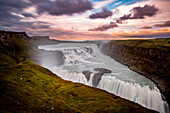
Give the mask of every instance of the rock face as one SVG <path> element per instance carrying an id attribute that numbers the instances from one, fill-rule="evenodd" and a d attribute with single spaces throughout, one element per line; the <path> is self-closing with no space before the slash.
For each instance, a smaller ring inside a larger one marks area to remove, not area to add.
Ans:
<path id="1" fill-rule="evenodd" d="M 84 72 L 83 70 L 83 73 L 85 76 L 88 82 L 90 80 L 90 76 L 92 72 L 88 71 L 89 70 L 85 70 Z"/>
<path id="2" fill-rule="evenodd" d="M 0 49 L 1 47 L 0 52 L 0 63 L 2 67 L 7 65 L 8 63 L 10 66 L 14 66 L 17 63 L 21 62 L 23 60 L 27 57 L 27 53 L 28 47 L 26 44 L 26 42 L 29 38 L 25 32 L 14 32 L 4 31 L 0 31 Z M 9 57 L 9 59 L 4 59 L 7 58 L 8 55 Z"/>
<path id="3" fill-rule="evenodd" d="M 111 71 L 107 69 L 103 68 L 95 68 L 94 70 L 98 72 L 96 73 L 95 73 L 92 79 L 92 85 L 93 87 L 97 87 L 100 81 L 102 76 L 106 73 L 111 73 Z M 88 82 L 90 79 L 90 77 L 92 72 L 88 71 L 90 70 L 86 70 L 84 71 L 83 72 L 83 73 L 85 76 Z"/>
<path id="4" fill-rule="evenodd" d="M 58 44 L 59 42 L 59 41 L 52 39 L 49 38 L 49 36 L 32 36 L 30 40 L 29 40 L 32 44 L 39 45 L 45 45 Z"/>
<path id="5" fill-rule="evenodd" d="M 95 68 L 94 70 L 99 72 L 95 74 L 94 74 L 92 82 L 92 85 L 95 87 L 97 87 L 100 81 L 102 76 L 106 73 L 111 73 L 111 71 L 107 69 L 101 68 Z"/>
<path id="6" fill-rule="evenodd" d="M 20 32 L 6 31 L 0 31 L 0 38 L 1 40 L 9 38 L 15 37 L 26 40 L 30 39 L 31 38 L 27 36 L 26 32 Z"/>
<path id="7" fill-rule="evenodd" d="M 165 96 L 169 104 L 170 102 L 170 97 L 167 96 L 170 95 L 170 71 L 170 65 L 169 67 L 170 61 L 170 49 L 168 45 L 170 41 L 169 39 L 166 39 L 165 42 L 162 39 L 160 43 L 162 43 L 160 44 L 167 42 L 166 43 L 167 46 L 163 46 L 159 47 L 155 46 L 157 44 L 159 44 L 159 40 L 151 40 L 152 44 L 155 44 L 154 47 L 151 44 L 151 47 L 142 46 L 145 45 L 150 44 L 150 43 L 143 41 L 140 42 L 140 40 L 138 41 L 114 41 L 108 43 L 104 45 L 101 51 L 105 54 L 113 58 L 119 62 L 123 64 L 128 66 L 131 70 L 135 71 L 143 75 L 144 75 L 155 82 Z M 140 46 L 137 45 L 139 44 Z"/>

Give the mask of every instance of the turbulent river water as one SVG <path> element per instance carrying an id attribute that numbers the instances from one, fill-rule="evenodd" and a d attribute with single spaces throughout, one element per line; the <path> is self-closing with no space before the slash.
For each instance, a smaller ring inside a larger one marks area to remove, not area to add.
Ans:
<path id="1" fill-rule="evenodd" d="M 143 76 L 135 72 L 130 70 L 128 67 L 123 65 L 111 58 L 101 53 L 97 45 L 96 44 L 82 43 L 59 43 L 61 44 L 51 45 L 42 45 L 37 48 L 42 49 L 48 51 L 61 51 L 63 54 L 64 62 L 60 65 L 47 66 L 45 63 L 41 63 L 41 65 L 49 69 L 56 74 L 66 80 L 70 80 L 70 81 L 82 83 L 90 86 L 95 87 L 102 89 L 119 96 L 135 102 L 145 107 L 158 111 L 162 113 L 169 113 L 169 111 L 168 104 L 163 99 L 163 97 L 160 92 L 156 85 L 150 80 Z M 53 62 L 53 59 L 50 59 L 48 63 Z"/>

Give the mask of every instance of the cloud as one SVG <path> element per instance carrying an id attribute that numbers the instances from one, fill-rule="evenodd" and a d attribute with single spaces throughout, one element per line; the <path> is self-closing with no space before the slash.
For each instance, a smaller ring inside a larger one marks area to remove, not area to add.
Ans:
<path id="1" fill-rule="evenodd" d="M 51 15 L 72 15 L 76 13 L 81 13 L 92 9 L 92 3 L 88 0 L 54 0 L 56 1 L 48 0 L 31 0 L 33 4 L 36 4 L 37 8 L 38 15 L 39 14 L 41 14 L 46 12 Z"/>
<path id="2" fill-rule="evenodd" d="M 71 15 L 77 13 L 81 13 L 87 10 L 93 9 L 92 8 L 92 3 L 88 0 L 0 0 L 0 28 L 4 30 L 26 31 L 30 31 L 30 30 L 50 28 L 51 24 L 48 22 L 42 22 L 42 20 L 37 18 L 42 16 L 40 15 L 45 12 L 51 15 L 57 16 L 60 15 Z M 30 8 L 35 8 L 35 11 L 26 11 Z M 32 19 L 29 18 L 31 17 Z"/>
<path id="3" fill-rule="evenodd" d="M 11 0 L 13 1 L 9 0 L 1 0 L 0 3 L 0 21 L 4 21 L 9 20 L 7 21 L 11 20 L 16 21 L 22 18 L 18 16 L 11 13 L 20 13 L 21 11 L 22 10 L 30 4 L 28 4 L 20 0 Z"/>
<path id="4" fill-rule="evenodd" d="M 8 9 L 12 10 L 16 10 L 14 11 L 19 10 L 17 11 L 21 10 L 29 5 L 29 4 L 21 0 L 1 0 L 0 3 L 1 8 L 0 6 L 0 8 L 3 9 L 10 10 Z M 2 11 L 2 10 L 1 9 L 1 11 Z"/>
<path id="5" fill-rule="evenodd" d="M 137 30 L 131 31 L 125 31 L 113 32 L 112 35 L 119 37 L 130 38 L 128 37 L 133 38 L 148 38 L 149 37 L 150 38 L 159 37 L 159 38 L 167 36 L 169 37 L 170 35 L 170 28 L 165 28 L 167 29 L 157 29 L 155 30 L 151 29 L 153 30 L 149 29 L 136 31 Z"/>
<path id="6" fill-rule="evenodd" d="M 23 17 L 25 16 L 21 15 L 22 10 L 30 5 L 30 4 L 27 3 L 21 0 L 1 0 L 0 3 L 0 27 L 1 29 L 10 30 L 17 30 L 12 28 L 15 28 L 24 30 L 21 28 L 26 27 L 24 26 L 28 23 L 20 21 L 20 20 L 25 18 Z M 33 24 L 28 24 L 29 26 Z"/>
<path id="7" fill-rule="evenodd" d="M 54 39 L 63 40 L 108 40 L 128 38 L 153 38 L 157 37 L 162 38 L 165 36 L 170 36 L 170 28 L 155 30 L 145 29 L 147 30 L 131 31 L 116 31 L 111 33 L 95 32 L 82 32 L 71 30 L 64 29 L 60 28 L 51 28 L 49 29 L 36 29 L 28 32 L 29 35 L 38 35 L 42 36 L 46 35 L 49 36 Z"/>
<path id="8" fill-rule="evenodd" d="M 102 18 L 106 18 L 110 16 L 112 16 L 112 12 L 110 11 L 105 7 L 104 7 L 101 12 L 98 12 L 90 15 L 89 18 L 92 19 Z"/>
<path id="9" fill-rule="evenodd" d="M 160 27 L 169 27 L 170 25 L 170 21 L 167 21 L 161 24 L 156 24 L 152 26 L 148 26 L 148 25 L 141 27 L 141 29 L 149 29 L 153 27 L 153 26 Z"/>
<path id="10" fill-rule="evenodd" d="M 0 21 L 4 21 L 9 20 L 17 22 L 25 17 L 33 17 L 33 18 L 37 17 L 37 16 L 30 14 L 32 13 L 24 12 L 24 9 L 28 8 L 32 6 L 34 6 L 35 7 L 38 14 L 41 14 L 46 12 L 50 14 L 51 15 L 71 15 L 75 13 L 81 13 L 86 11 L 92 9 L 92 3 L 88 0 L 53 0 L 1 0 L 0 3 Z M 22 17 L 18 15 L 21 15 L 22 13 L 23 17 Z"/>
<path id="11" fill-rule="evenodd" d="M 28 33 L 29 35 L 33 35 L 33 36 L 37 35 L 42 36 L 40 35 L 45 36 L 47 36 L 45 35 L 49 36 L 54 39 L 61 40 L 110 40 L 115 38 L 117 38 L 112 35 L 108 33 L 92 32 L 82 32 L 71 30 L 64 29 L 60 28 L 52 28 L 50 29 L 41 29 L 33 30 Z"/>
<path id="12" fill-rule="evenodd" d="M 27 31 L 25 32 L 29 31 L 27 32 L 32 31 L 39 29 L 50 29 L 50 25 L 52 24 L 49 23 L 40 21 L 32 22 L 22 22 L 18 21 L 17 23 L 12 21 L 8 21 L 2 22 L 0 20 L 0 28 L 3 28 L 4 31 L 4 29 L 7 30 L 14 31 L 12 30 L 19 31 Z"/>
<path id="13" fill-rule="evenodd" d="M 114 22 L 110 22 L 110 24 L 101 25 L 93 29 L 89 29 L 89 31 L 105 31 L 109 29 L 112 29 L 119 26 L 115 23 Z"/>
<path id="14" fill-rule="evenodd" d="M 106 6 L 110 4 L 116 0 L 102 0 L 100 1 L 96 1 L 94 4 L 94 9 L 98 9 Z"/>
<path id="15" fill-rule="evenodd" d="M 141 29 L 151 29 L 153 27 L 151 26 L 148 25 L 141 27 Z"/>
<path id="16" fill-rule="evenodd" d="M 125 15 L 116 20 L 117 23 L 122 23 L 120 24 L 124 23 L 122 21 L 130 19 L 132 19 L 131 15 L 132 17 L 132 14 L 127 14 L 129 15 Z"/>
<path id="17" fill-rule="evenodd" d="M 146 16 L 150 17 L 156 15 L 156 13 L 160 10 L 153 5 L 152 6 L 150 5 L 146 5 L 143 7 L 135 7 L 130 11 L 134 13 L 133 15 L 133 19 L 144 19 L 145 15 Z"/>
<path id="18" fill-rule="evenodd" d="M 170 21 L 166 21 L 165 23 L 161 24 L 156 24 L 153 26 L 162 27 L 166 27 L 170 26 Z"/>
<path id="19" fill-rule="evenodd" d="M 140 7 L 139 5 L 139 7 L 135 7 L 130 10 L 131 13 L 123 16 L 116 20 L 117 23 L 122 23 L 122 21 L 130 19 L 143 19 L 148 16 L 148 17 L 152 17 L 152 16 L 156 15 L 156 13 L 160 10 L 153 5 L 145 5 L 144 7 Z"/>
<path id="20" fill-rule="evenodd" d="M 29 13 L 23 13 L 21 14 L 25 17 L 34 17 L 32 18 L 37 17 Z"/>

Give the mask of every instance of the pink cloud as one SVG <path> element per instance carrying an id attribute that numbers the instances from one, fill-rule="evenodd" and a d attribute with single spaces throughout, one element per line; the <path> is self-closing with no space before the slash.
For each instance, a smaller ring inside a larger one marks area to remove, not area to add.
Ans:
<path id="1" fill-rule="evenodd" d="M 162 37 L 161 36 L 163 37 L 164 36 L 170 36 L 170 28 L 165 28 L 163 29 L 158 29 L 154 30 L 150 29 L 144 30 L 135 31 L 137 30 L 129 31 L 125 31 L 113 32 L 112 35 L 120 37 L 151 37 L 156 36 L 154 37 L 158 36 Z"/>
<path id="2" fill-rule="evenodd" d="M 47 36 L 45 35 L 49 36 L 54 39 L 61 40 L 112 40 L 116 38 L 117 37 L 115 37 L 109 33 L 105 33 L 93 32 L 82 32 L 71 30 L 64 29 L 58 28 L 52 28 L 50 29 L 41 29 L 33 30 L 29 31 L 33 34 L 30 35 L 41 35 L 45 36 L 43 35 Z"/>

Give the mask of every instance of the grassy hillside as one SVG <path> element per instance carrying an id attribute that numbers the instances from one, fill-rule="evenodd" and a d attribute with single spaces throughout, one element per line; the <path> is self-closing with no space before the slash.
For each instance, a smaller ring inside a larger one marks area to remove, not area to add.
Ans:
<path id="1" fill-rule="evenodd" d="M 16 37 L 10 37 L 8 38 L 0 38 L 0 60 L 1 58 L 0 63 L 0 67 L 3 66 L 11 65 L 21 61 L 25 58 L 27 57 L 27 53 L 28 47 L 24 40 L 20 39 L 20 40 Z"/>
<path id="2" fill-rule="evenodd" d="M 33 113 L 42 112 L 133 112 L 152 112 L 145 109 L 133 103 L 113 95 L 97 89 L 88 87 L 84 85 L 62 80 L 62 79 L 52 73 L 48 70 L 43 68 L 28 61 L 24 61 L 26 62 L 21 63 L 17 66 L 9 69 L 9 70 L 5 69 L 0 71 L 1 78 L 0 79 L 1 83 L 0 87 L 1 93 L 0 92 L 1 99 L 0 101 L 1 105 L 0 109 L 1 113 L 12 112 L 35 112 Z"/>
<path id="3" fill-rule="evenodd" d="M 27 53 L 30 48 L 27 44 L 27 42 L 17 37 L 12 37 L 8 39 L 9 37 L 5 39 L 0 37 L 0 44 L 1 42 L 0 51 L 0 56 L 1 60 L 0 67 L 0 110 L 1 113 L 47 113 L 70 112 L 70 113 L 77 112 L 105 112 L 109 113 L 110 112 L 122 112 L 120 113 L 127 112 L 125 113 L 139 112 L 143 113 L 144 112 L 155 112 L 142 107 L 141 106 L 129 101 L 118 97 L 114 95 L 98 89 L 89 87 L 84 85 L 63 80 L 59 77 L 48 70 L 40 66 L 33 63 L 27 59 Z"/>

